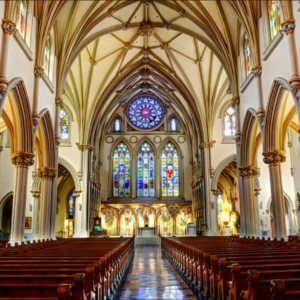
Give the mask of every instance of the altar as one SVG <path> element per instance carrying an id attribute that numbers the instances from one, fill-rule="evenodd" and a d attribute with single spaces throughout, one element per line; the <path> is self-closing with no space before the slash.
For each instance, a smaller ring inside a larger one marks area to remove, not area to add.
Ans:
<path id="1" fill-rule="evenodd" d="M 138 236 L 146 237 L 150 237 L 158 235 L 157 234 L 156 232 L 157 228 L 155 227 L 138 227 Z"/>

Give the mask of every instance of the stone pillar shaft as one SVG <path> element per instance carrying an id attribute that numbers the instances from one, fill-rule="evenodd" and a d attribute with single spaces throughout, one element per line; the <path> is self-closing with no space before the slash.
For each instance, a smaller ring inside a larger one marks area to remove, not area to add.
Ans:
<path id="1" fill-rule="evenodd" d="M 131 190 L 132 194 L 131 196 L 134 201 L 137 197 L 137 183 L 136 185 L 137 179 L 137 170 L 136 163 L 137 165 L 136 158 L 137 160 L 136 156 L 133 156 L 132 159 L 132 173 Z"/>
<path id="2" fill-rule="evenodd" d="M 278 238 L 286 238 L 287 236 L 285 218 L 285 212 L 284 197 L 282 181 L 281 168 L 281 163 L 286 161 L 285 152 L 278 150 L 263 152 L 264 162 L 269 165 L 271 192 L 273 213 L 274 231 L 274 236 Z"/>
<path id="3" fill-rule="evenodd" d="M 12 154 L 11 162 L 16 166 L 15 177 L 14 197 L 13 202 L 12 212 L 11 229 L 11 238 L 10 243 L 13 244 L 16 242 L 20 243 L 24 237 L 25 223 L 26 201 L 27 192 L 28 174 L 28 169 L 34 162 L 33 158 L 34 154 L 27 153 L 21 152 L 17 152 Z"/>

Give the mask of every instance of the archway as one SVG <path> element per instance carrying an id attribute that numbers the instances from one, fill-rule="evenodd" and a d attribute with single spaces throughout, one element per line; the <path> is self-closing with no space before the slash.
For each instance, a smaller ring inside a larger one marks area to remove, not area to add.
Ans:
<path id="1" fill-rule="evenodd" d="M 12 192 L 8 194 L 2 199 L 2 200 L 0 204 L 0 209 L 1 217 L 0 215 L 1 225 L 1 234 L 0 236 L 2 240 L 4 239 L 9 240 L 10 238 L 11 230 L 12 212 L 13 198 L 13 194 Z"/>

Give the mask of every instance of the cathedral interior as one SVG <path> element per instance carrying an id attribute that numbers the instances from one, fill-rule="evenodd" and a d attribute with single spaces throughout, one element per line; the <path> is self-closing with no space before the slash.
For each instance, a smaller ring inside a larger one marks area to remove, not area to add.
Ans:
<path id="1" fill-rule="evenodd" d="M 223 0 L 102 0 L 46 1 L 6 0 L 0 3 L 0 115 L 0 260 L 24 252 L 24 262 L 34 250 L 39 258 L 52 253 L 44 248 L 53 247 L 53 263 L 60 257 L 54 253 L 72 256 L 72 250 L 79 257 L 102 257 L 110 253 L 112 260 L 105 276 L 98 269 L 96 293 L 87 283 L 83 297 L 74 287 L 61 286 L 44 294 L 61 300 L 72 292 L 72 299 L 135 299 L 300 299 L 300 284 L 281 298 L 275 292 L 283 287 L 277 281 L 271 283 L 272 297 L 262 287 L 260 291 L 243 294 L 240 289 L 247 290 L 247 283 L 236 283 L 232 274 L 234 288 L 224 282 L 220 288 L 208 274 L 214 274 L 214 254 L 220 258 L 244 248 L 251 257 L 258 246 L 275 259 L 288 250 L 293 255 L 300 242 L 298 225 L 300 221 L 300 24 L 300 1 L 294 0 Z M 156 269 L 168 271 L 171 279 L 178 282 L 178 290 L 161 283 L 163 279 L 157 275 L 157 298 L 151 298 L 151 291 L 137 290 L 130 280 L 142 281 L 141 274 L 154 274 Z M 27 287 L 27 294 L 10 294 L 2 285 L 15 283 L 2 280 L 0 263 L 0 297 L 43 297 Z M 213 256 L 202 270 L 200 258 L 196 260 L 193 248 Z M 81 252 L 82 245 L 88 245 L 91 254 Z M 224 249 L 224 256 L 218 256 L 218 249 Z M 162 264 L 158 263 L 163 257 L 168 259 Z M 138 263 L 145 259 L 144 268 Z M 90 278 L 86 270 L 85 279 Z"/>

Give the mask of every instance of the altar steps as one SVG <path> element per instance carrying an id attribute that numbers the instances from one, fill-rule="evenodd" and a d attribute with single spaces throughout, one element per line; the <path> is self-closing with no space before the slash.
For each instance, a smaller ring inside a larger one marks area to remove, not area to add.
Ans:
<path id="1" fill-rule="evenodd" d="M 158 245 L 160 247 L 161 242 L 159 237 L 158 236 L 148 237 L 136 236 L 135 239 L 135 243 L 136 247 L 138 245 Z"/>

